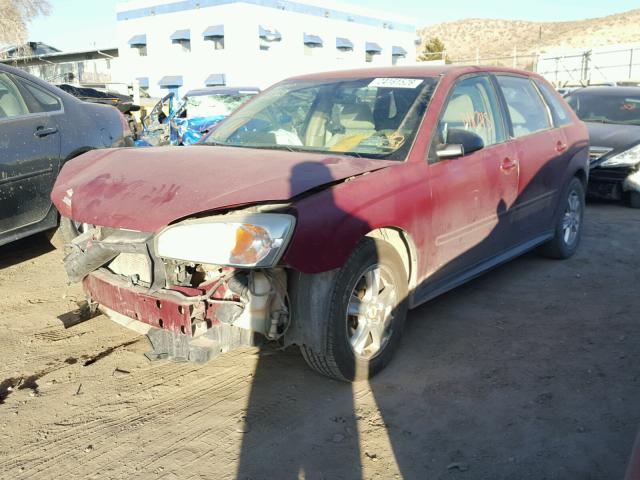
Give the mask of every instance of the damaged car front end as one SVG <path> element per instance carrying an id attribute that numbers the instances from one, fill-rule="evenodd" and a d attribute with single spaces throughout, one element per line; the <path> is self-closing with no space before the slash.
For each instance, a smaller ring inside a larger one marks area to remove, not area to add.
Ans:
<path id="1" fill-rule="evenodd" d="M 290 215 L 275 213 L 247 213 L 206 217 L 175 223 L 157 234 L 93 226 L 72 241 L 64 264 L 71 282 L 82 282 L 90 307 L 99 308 L 118 323 L 148 336 L 153 348 L 147 355 L 154 359 L 164 358 L 202 362 L 238 346 L 256 344 L 256 333 L 269 340 L 279 340 L 287 330 L 290 321 L 287 303 L 287 276 L 278 263 L 295 225 L 295 218 Z M 204 239 L 216 239 L 213 243 Z"/>
<path id="2" fill-rule="evenodd" d="M 398 163 L 393 161 L 362 159 L 329 155 L 222 147 L 191 146 L 183 148 L 161 147 L 153 149 L 116 149 L 90 152 L 67 164 L 51 194 L 63 222 L 81 223 L 85 228 L 68 244 L 64 263 L 70 282 L 81 282 L 91 311 L 98 309 L 120 324 L 148 337 L 152 346 L 148 358 L 203 362 L 236 347 L 258 345 L 268 340 L 290 345 L 298 341 L 289 329 L 292 323 L 289 278 L 294 270 L 314 270 L 322 267 L 304 265 L 304 243 L 298 241 L 298 260 L 282 257 L 290 249 L 300 214 L 300 204 L 295 201 L 325 190 L 330 187 Z M 319 209 L 316 205 L 302 215 L 306 218 Z M 218 175 L 201 175 L 213 171 Z"/>

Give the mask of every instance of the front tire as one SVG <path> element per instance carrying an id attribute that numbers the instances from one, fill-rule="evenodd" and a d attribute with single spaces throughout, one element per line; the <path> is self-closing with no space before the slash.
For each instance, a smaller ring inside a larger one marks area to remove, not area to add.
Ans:
<path id="1" fill-rule="evenodd" d="M 338 274 L 329 299 L 330 304 L 324 337 L 324 353 L 306 345 L 300 346 L 303 356 L 309 365 L 321 374 L 342 381 L 350 381 L 371 378 L 388 364 L 399 344 L 407 312 L 407 273 L 400 257 L 393 247 L 385 242 L 371 238 L 365 238 L 356 248 Z"/>
<path id="2" fill-rule="evenodd" d="M 574 177 L 569 184 L 568 188 L 560 205 L 560 211 L 556 221 L 554 237 L 548 242 L 541 246 L 539 250 L 541 254 L 550 258 L 561 259 L 565 259 L 571 257 L 576 251 L 581 240 L 585 205 L 585 196 L 583 184 L 579 179 Z"/>

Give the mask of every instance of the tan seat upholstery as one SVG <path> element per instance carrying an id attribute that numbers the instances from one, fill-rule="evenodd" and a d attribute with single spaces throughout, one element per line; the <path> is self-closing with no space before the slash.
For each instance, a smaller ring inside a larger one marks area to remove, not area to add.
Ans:
<path id="1" fill-rule="evenodd" d="M 351 137 L 364 139 L 376 133 L 373 115 L 369 106 L 365 104 L 345 104 L 339 115 L 339 123 L 344 129 L 344 133 L 334 134 L 325 145 L 329 147 L 336 146 L 341 142 Z"/>
<path id="2" fill-rule="evenodd" d="M 8 81 L 10 80 L 0 77 L 0 108 L 4 115 L 5 116 L 10 117 L 28 114 L 27 108 L 22 99 L 16 87 Z"/>

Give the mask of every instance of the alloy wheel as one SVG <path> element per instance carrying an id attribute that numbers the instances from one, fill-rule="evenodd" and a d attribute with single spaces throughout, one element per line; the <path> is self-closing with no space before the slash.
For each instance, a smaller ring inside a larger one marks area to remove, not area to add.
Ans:
<path id="1" fill-rule="evenodd" d="M 381 352 L 388 342 L 392 333 L 390 327 L 397 301 L 397 290 L 393 281 L 393 275 L 387 266 L 373 265 L 363 272 L 350 295 L 347 311 L 347 336 L 351 347 L 355 355 L 359 358 L 369 360 Z"/>
<path id="2" fill-rule="evenodd" d="M 582 206 L 578 192 L 572 191 L 568 198 L 562 224 L 563 238 L 566 245 L 573 245 L 576 241 L 581 224 L 581 216 Z"/>

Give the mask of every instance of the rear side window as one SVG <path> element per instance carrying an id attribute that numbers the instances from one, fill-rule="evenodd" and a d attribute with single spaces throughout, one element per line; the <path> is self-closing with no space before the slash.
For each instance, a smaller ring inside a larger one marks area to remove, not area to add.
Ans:
<path id="1" fill-rule="evenodd" d="M 21 88 L 22 93 L 28 107 L 30 113 L 40 113 L 57 111 L 61 109 L 61 105 L 60 101 L 57 97 L 43 89 L 27 81 L 20 79 L 16 79 L 16 83 L 18 83 Z"/>
<path id="2" fill-rule="evenodd" d="M 505 141 L 506 137 L 500 111 L 493 87 L 488 77 L 484 76 L 465 78 L 458 82 L 453 89 L 438 125 L 438 143 L 446 144 L 448 131 L 452 129 L 463 129 L 472 132 L 482 137 L 485 147 Z"/>
<path id="3" fill-rule="evenodd" d="M 10 118 L 25 115 L 29 113 L 27 106 L 17 86 L 7 74 L 0 73 L 0 119 L 9 117 Z"/>
<path id="4" fill-rule="evenodd" d="M 549 107 L 552 115 L 555 126 L 563 126 L 571 123 L 571 118 L 567 112 L 567 108 L 546 83 L 536 80 L 535 82 L 539 89 L 545 101 Z"/>
<path id="5" fill-rule="evenodd" d="M 496 76 L 497 80 L 506 100 L 515 138 L 525 136 L 540 131 L 551 128 L 549 114 L 546 106 L 537 90 L 528 78 L 509 76 Z"/>

